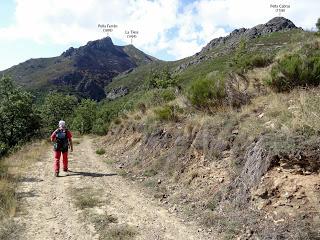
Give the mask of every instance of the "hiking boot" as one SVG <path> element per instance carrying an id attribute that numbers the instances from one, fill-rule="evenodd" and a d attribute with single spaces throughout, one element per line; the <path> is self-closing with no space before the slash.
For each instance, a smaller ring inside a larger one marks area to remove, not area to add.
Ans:
<path id="1" fill-rule="evenodd" d="M 59 172 L 55 172 L 54 176 L 57 177 L 59 177 Z"/>

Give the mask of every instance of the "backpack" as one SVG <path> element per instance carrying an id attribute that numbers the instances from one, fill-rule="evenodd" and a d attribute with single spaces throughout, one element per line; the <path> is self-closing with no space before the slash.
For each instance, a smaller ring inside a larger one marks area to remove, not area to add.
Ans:
<path id="1" fill-rule="evenodd" d="M 56 137 L 56 141 L 54 145 L 54 150 L 56 151 L 67 152 L 68 150 L 69 144 L 67 135 L 68 131 L 67 129 L 59 129 L 55 131 Z"/>

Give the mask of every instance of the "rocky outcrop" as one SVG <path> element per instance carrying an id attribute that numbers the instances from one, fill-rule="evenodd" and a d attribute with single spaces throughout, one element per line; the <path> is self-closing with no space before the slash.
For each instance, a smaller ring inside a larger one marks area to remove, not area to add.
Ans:
<path id="1" fill-rule="evenodd" d="M 268 34 L 273 32 L 286 31 L 294 29 L 297 29 L 293 22 L 288 19 L 281 17 L 276 17 L 264 24 L 260 24 L 254 27 L 249 29 L 243 28 L 237 29 L 233 31 L 227 36 L 214 39 L 205 46 L 202 51 L 207 51 L 218 45 L 223 44 L 227 44 L 231 47 L 238 43 L 241 38 L 248 40 L 264 35 Z"/>
<path id="2" fill-rule="evenodd" d="M 129 89 L 126 87 L 121 86 L 121 87 L 113 89 L 107 94 L 106 98 L 109 100 L 114 100 L 120 97 L 127 95 L 129 93 Z"/>

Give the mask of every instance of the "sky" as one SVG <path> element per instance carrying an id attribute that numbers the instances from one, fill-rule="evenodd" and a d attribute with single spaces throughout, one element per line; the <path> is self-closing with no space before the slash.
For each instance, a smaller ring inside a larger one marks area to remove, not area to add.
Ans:
<path id="1" fill-rule="evenodd" d="M 269 20 L 279 15 L 275 8 L 271 8 L 270 5 L 289 5 L 281 15 L 291 20 L 298 26 L 308 30 L 314 30 L 315 23 L 320 15 L 320 0 L 183 0 L 0 0 L 0 71 L 32 58 L 57 56 L 70 47 L 78 47 L 84 45 L 89 41 L 99 39 L 110 36 L 116 45 L 126 45 L 132 43 L 126 32 L 131 30 L 139 32 L 131 41 L 136 47 L 149 54 L 163 60 L 177 60 L 194 54 L 199 51 L 212 39 L 229 34 L 232 30 L 242 27 L 249 28 Z M 97 26 L 100 25 L 117 25 L 111 32 L 107 33 Z"/>

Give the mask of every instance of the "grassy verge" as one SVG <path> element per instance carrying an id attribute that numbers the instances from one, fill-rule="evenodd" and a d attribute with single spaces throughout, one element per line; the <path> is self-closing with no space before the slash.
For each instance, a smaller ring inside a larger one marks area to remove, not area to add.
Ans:
<path id="1" fill-rule="evenodd" d="M 45 140 L 41 142 L 37 142 L 24 146 L 19 150 L 17 150 L 9 156 L 3 159 L 0 159 L 0 239 L 12 239 L 12 234 L 17 230 L 17 226 L 15 222 L 11 218 L 15 215 L 17 211 L 20 207 L 17 199 L 16 192 L 18 181 L 22 173 L 32 166 L 35 161 L 40 161 L 46 153 L 48 149 L 48 144 Z"/>

